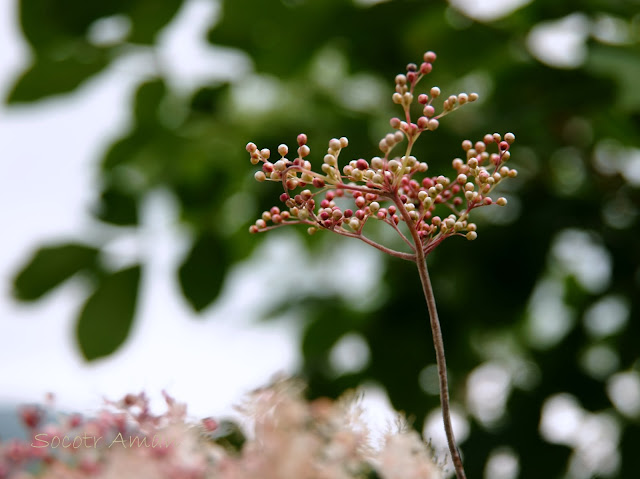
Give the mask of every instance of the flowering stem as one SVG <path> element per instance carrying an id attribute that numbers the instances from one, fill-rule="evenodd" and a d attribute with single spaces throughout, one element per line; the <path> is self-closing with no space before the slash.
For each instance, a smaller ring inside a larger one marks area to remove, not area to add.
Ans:
<path id="1" fill-rule="evenodd" d="M 393 200 L 409 228 L 416 247 L 415 259 L 428 309 L 433 340 L 439 379 L 439 387 L 443 421 L 449 449 L 456 473 L 457 479 L 466 479 L 462 461 L 457 447 L 451 421 L 450 404 L 446 363 L 442 333 L 437 311 L 435 298 L 426 262 L 426 255 L 423 249 L 422 242 L 415 225 L 399 196 L 395 193 Z"/>
<path id="2" fill-rule="evenodd" d="M 348 138 L 331 138 L 321 169 L 322 173 L 312 171 L 311 162 L 305 159 L 310 153 L 305 133 L 297 135 L 298 157 L 292 162 L 285 157 L 290 150 L 284 143 L 277 148 L 281 159 L 271 163 L 269 149 L 260 149 L 252 142 L 245 145 L 252 164 L 263 167 L 253 175 L 257 181 L 281 181 L 284 192 L 279 198 L 289 209 L 282 210 L 276 206 L 267 211 L 248 229 L 253 234 L 287 224 L 306 224 L 310 235 L 321 229 L 358 239 L 389 255 L 416 263 L 428 309 L 438 371 L 440 396 L 445 432 L 457 479 L 466 479 L 460 453 L 456 445 L 451 419 L 447 372 L 442 334 L 433 291 L 426 263 L 426 256 L 448 237 L 462 236 L 471 241 L 477 238 L 476 225 L 468 221 L 471 209 L 492 204 L 505 207 L 507 199 L 503 197 L 493 200 L 489 195 L 495 186 L 507 178 L 514 178 L 518 173 L 504 164 L 510 157 L 509 147 L 515 140 L 513 133 L 506 133 L 504 138 L 498 133 L 486 134 L 481 141 L 464 140 L 461 145 L 466 155 L 451 162 L 457 176 L 453 179 L 442 175 L 430 177 L 426 175 L 420 180 L 413 175 L 427 172 L 428 165 L 411 155 L 413 146 L 423 132 L 437 130 L 440 119 L 463 105 L 477 100 L 477 93 L 452 95 L 444 100 L 441 111 L 438 115 L 432 103 L 441 93 L 438 86 L 416 96 L 423 112 L 414 123 L 410 117 L 416 84 L 431 71 L 436 54 L 428 50 L 421 65 L 407 64 L 407 74 L 397 74 L 392 101 L 403 108 L 404 120 L 394 116 L 389 123 L 393 131 L 380 140 L 379 147 L 383 157 L 353 159 L 339 171 L 338 160 L 341 150 L 348 146 Z M 410 249 L 411 253 L 393 250 L 362 235 L 363 229 L 371 217 L 391 226 Z M 355 207 L 342 210 L 336 199 L 347 195 L 353 199 Z M 408 142 L 403 156 L 392 157 L 391 151 L 404 140 Z M 452 213 L 444 218 L 435 215 L 436 207 L 449 209 Z M 317 190 L 304 189 L 292 197 L 288 192 L 310 184 Z M 397 225 L 403 220 L 411 234 L 406 236 Z M 498 153 L 488 153 L 489 145 L 497 146 Z M 389 201 L 395 204 L 384 209 L 380 204 Z"/>
<path id="3" fill-rule="evenodd" d="M 416 262 L 428 308 L 438 370 L 440 396 L 443 419 L 447 440 L 453 463 L 456 473 L 457 479 L 466 479 L 466 477 L 459 452 L 456 444 L 450 416 L 450 402 L 448 386 L 447 371 L 443 339 L 434 296 L 429 274 L 424 256 L 419 247 L 417 257 L 423 256 Z"/>

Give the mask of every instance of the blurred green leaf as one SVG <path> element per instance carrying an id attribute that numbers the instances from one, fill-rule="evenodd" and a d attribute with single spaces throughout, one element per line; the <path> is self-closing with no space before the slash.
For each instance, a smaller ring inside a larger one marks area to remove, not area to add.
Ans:
<path id="1" fill-rule="evenodd" d="M 107 59 L 104 51 L 91 47 L 87 47 L 85 53 L 89 58 L 83 58 L 73 57 L 55 61 L 42 59 L 30 66 L 21 76 L 8 95 L 7 102 L 12 103 L 32 102 L 53 95 L 71 92 L 87 79 L 102 70 L 107 64 Z"/>
<path id="2" fill-rule="evenodd" d="M 131 194 L 121 191 L 116 187 L 109 187 L 100 194 L 100 201 L 96 213 L 96 217 L 102 221 L 121 226 L 137 225 L 138 221 L 138 198 Z"/>
<path id="3" fill-rule="evenodd" d="M 20 5 L 20 21 L 26 39 L 34 49 L 34 60 L 19 77 L 8 96 L 7 103 L 33 102 L 54 95 L 71 92 L 85 81 L 108 66 L 111 60 L 116 57 L 115 48 L 124 42 L 152 45 L 157 34 L 175 15 L 184 0 L 113 0 L 109 2 L 87 2 L 83 0 L 21 0 Z M 130 31 L 124 32 L 124 38 L 107 48 L 101 48 L 89 43 L 89 31 L 96 21 L 117 15 L 130 22 Z"/>
<path id="4" fill-rule="evenodd" d="M 87 300 L 79 316 L 76 328 L 76 336 L 83 356 L 89 361 L 110 355 L 119 348 L 128 336 L 134 317 L 139 288 L 141 269 L 140 265 L 135 265 L 103 277 L 93 294 Z"/>
<path id="5" fill-rule="evenodd" d="M 120 0 L 123 12 L 132 19 L 133 28 L 128 40 L 133 43 L 152 44 L 156 40 L 156 36 L 161 29 L 174 18 L 179 9 L 183 5 L 183 0 Z"/>
<path id="6" fill-rule="evenodd" d="M 587 67 L 590 70 L 606 77 L 612 78 L 616 81 L 618 88 L 618 94 L 616 100 L 616 106 L 621 110 L 627 112 L 640 111 L 640 90 L 637 85 L 640 77 L 640 42 L 633 45 L 621 47 L 599 44 L 594 44 L 591 48 L 591 53 Z"/>
<path id="7" fill-rule="evenodd" d="M 25 301 L 32 301 L 38 299 L 62 283 L 81 270 L 89 268 L 94 265 L 98 252 L 96 248 L 76 243 L 69 243 L 61 245 L 43 247 L 39 249 L 17 275 L 14 279 L 14 296 L 18 299 Z"/>
<path id="8" fill-rule="evenodd" d="M 219 294 L 224 282 L 224 278 L 231 261 L 228 256 L 225 245 L 221 238 L 211 233 L 202 233 L 194 242 L 189 253 L 180 267 L 178 273 L 179 282 L 184 296 L 196 311 L 201 311 L 213 302 Z"/>
<path id="9" fill-rule="evenodd" d="M 80 0 L 21 0 L 20 5 L 20 20 L 26 38 L 32 46 L 38 49 L 54 50 L 66 42 L 84 38 L 92 24 L 99 19 L 122 14 L 131 20 L 132 28 L 127 40 L 136 43 L 151 44 L 159 30 L 167 24 L 175 15 L 182 4 L 184 0 L 111 0 L 107 2 L 99 2 Z"/>
<path id="10" fill-rule="evenodd" d="M 81 0 L 21 0 L 20 5 L 20 21 L 26 39 L 35 49 L 41 49 L 51 52 L 56 50 L 84 37 L 90 25 L 100 18 L 120 13 L 122 5 L 127 3 L 123 0 L 113 0 L 109 2 L 88 2 Z"/>
<path id="11" fill-rule="evenodd" d="M 158 119 L 158 109 L 161 101 L 167 92 L 166 84 L 160 80 L 154 80 L 141 84 L 136 93 L 134 107 L 134 115 L 137 123 L 142 125 L 149 124 L 153 125 Z"/>

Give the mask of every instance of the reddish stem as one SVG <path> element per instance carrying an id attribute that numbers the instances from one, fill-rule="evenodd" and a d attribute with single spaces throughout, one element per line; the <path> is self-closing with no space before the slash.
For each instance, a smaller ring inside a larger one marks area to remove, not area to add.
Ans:
<path id="1" fill-rule="evenodd" d="M 457 479 L 466 479 L 462 461 L 456 443 L 451 420 L 448 381 L 443 339 L 433 290 L 426 262 L 426 256 L 423 250 L 422 243 L 414 223 L 396 192 L 392 198 L 402 216 L 409 228 L 411 235 L 416 246 L 415 251 L 416 263 L 429 313 L 439 379 L 439 388 L 444 426 L 450 453 L 456 473 Z"/>

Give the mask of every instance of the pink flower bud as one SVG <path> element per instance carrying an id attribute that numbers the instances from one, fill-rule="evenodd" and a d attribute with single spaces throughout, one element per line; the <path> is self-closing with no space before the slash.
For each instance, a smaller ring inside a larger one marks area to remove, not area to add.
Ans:
<path id="1" fill-rule="evenodd" d="M 436 54 L 432 51 L 428 51 L 424 54 L 423 58 L 425 62 L 433 63 L 436 59 Z"/>

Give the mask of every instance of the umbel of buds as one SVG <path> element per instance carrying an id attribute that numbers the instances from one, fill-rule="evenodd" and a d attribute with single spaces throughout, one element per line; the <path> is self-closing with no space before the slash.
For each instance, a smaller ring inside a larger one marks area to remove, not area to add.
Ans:
<path id="1" fill-rule="evenodd" d="M 476 93 L 452 95 L 440 102 L 441 90 L 435 86 L 422 93 L 416 91 L 418 84 L 431 70 L 437 55 L 429 51 L 424 54 L 422 64 L 407 64 L 406 74 L 396 75 L 392 101 L 402 107 L 402 116 L 390 118 L 390 131 L 379 143 L 380 155 L 367 159 L 361 158 L 340 162 L 340 154 L 349 145 L 346 137 L 331 139 L 319 169 L 314 169 L 309 158 L 311 153 L 305 133 L 297 136 L 297 148 L 294 155 L 284 143 L 277 147 L 278 157 L 273 160 L 270 150 L 248 142 L 246 148 L 252 163 L 262 167 L 254 174 L 257 181 L 276 181 L 282 184 L 281 205 L 264 212 L 250 228 L 250 233 L 259 233 L 286 225 L 306 224 L 309 235 L 323 230 L 358 239 L 394 257 L 412 261 L 417 264 L 429 311 L 440 376 L 440 388 L 445 428 L 454 465 L 459 479 L 465 477 L 450 422 L 446 367 L 438 317 L 425 259 L 445 239 L 452 236 L 461 236 L 474 241 L 478 236 L 476 224 L 469 220 L 472 209 L 491 205 L 505 206 L 507 201 L 505 197 L 492 198 L 493 191 L 504 179 L 516 177 L 517 171 L 509 167 L 510 149 L 516 137 L 512 134 L 486 134 L 480 141 L 462 141 L 462 155 L 452 161 L 453 175 L 429 175 L 429 166 L 412 155 L 413 146 L 423 133 L 435 131 L 443 117 L 478 98 Z M 407 246 L 407 251 L 394 250 L 365 236 L 366 224 L 372 221 L 384 222 L 395 231 Z"/>

